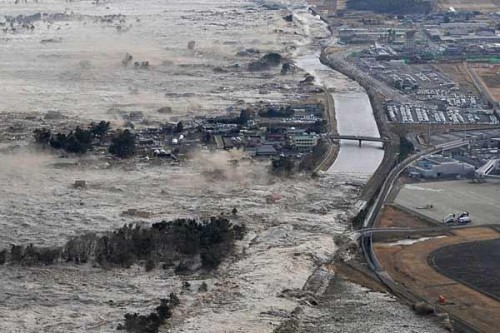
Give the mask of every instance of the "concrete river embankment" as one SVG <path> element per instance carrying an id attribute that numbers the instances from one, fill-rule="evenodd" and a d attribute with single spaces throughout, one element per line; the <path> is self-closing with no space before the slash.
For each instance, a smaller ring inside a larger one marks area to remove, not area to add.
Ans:
<path id="1" fill-rule="evenodd" d="M 319 54 L 311 54 L 300 57 L 296 60 L 298 66 L 315 77 L 317 83 L 323 86 L 332 96 L 335 102 L 335 114 L 338 134 L 376 137 L 380 136 L 368 95 L 360 86 L 343 75 L 320 62 Z M 364 178 L 369 177 L 376 171 L 382 161 L 384 154 L 382 143 L 372 142 L 364 142 L 360 148 L 357 141 L 341 140 L 339 153 L 333 165 L 328 169 L 327 173 L 338 173 L 358 175 Z"/>

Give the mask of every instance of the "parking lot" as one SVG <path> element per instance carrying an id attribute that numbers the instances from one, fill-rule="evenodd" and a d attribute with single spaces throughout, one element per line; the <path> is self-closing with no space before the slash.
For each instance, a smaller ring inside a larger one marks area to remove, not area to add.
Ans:
<path id="1" fill-rule="evenodd" d="M 395 203 L 415 212 L 422 214 L 436 221 L 441 221 L 447 215 L 453 213 L 457 214 L 466 211 L 470 212 L 472 220 L 472 225 L 495 224 L 500 224 L 500 186 L 500 182 L 491 180 L 484 183 L 471 183 L 467 180 L 459 180 L 455 181 L 446 181 L 436 182 L 407 184 L 402 187 L 394 201 Z M 429 205 L 433 206 L 430 208 L 424 208 Z"/>
<path id="2" fill-rule="evenodd" d="M 499 121 L 482 97 L 475 91 L 470 91 L 456 82 L 448 75 L 438 71 L 432 65 L 410 65 L 397 61 L 376 61 L 366 58 L 359 61 L 358 66 L 366 70 L 374 77 L 411 98 L 412 102 L 403 103 L 394 101 L 389 101 L 386 106 L 387 119 L 391 122 L 407 124 L 427 123 L 432 124 L 499 124 Z"/>
<path id="3" fill-rule="evenodd" d="M 435 108 L 429 108 L 414 104 L 404 104 L 393 103 L 386 105 L 388 121 L 406 124 L 420 123 L 439 124 L 452 124 L 456 125 L 461 124 L 491 124 L 495 125 L 499 124 L 497 117 L 493 114 L 492 110 L 483 110 L 461 109 L 456 108 L 444 110 L 439 110 Z"/>

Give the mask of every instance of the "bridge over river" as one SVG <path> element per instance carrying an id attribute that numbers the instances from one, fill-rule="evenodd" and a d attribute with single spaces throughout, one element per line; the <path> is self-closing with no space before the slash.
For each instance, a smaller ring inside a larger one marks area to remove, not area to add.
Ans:
<path id="1" fill-rule="evenodd" d="M 349 135 L 334 135 L 330 134 L 329 137 L 334 140 L 352 140 L 357 141 L 359 142 L 359 146 L 361 147 L 362 141 L 375 142 L 383 142 L 381 143 L 389 142 L 389 139 L 384 137 L 373 137 L 369 136 Z"/>

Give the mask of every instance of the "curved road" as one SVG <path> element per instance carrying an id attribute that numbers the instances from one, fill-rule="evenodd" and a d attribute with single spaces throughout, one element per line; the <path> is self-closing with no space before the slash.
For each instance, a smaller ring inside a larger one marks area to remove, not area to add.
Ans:
<path id="1" fill-rule="evenodd" d="M 365 258 L 370 268 L 381 282 L 384 285 L 394 294 L 404 299 L 415 299 L 415 296 L 409 293 L 405 288 L 397 285 L 388 273 L 384 271 L 377 259 L 372 246 L 372 235 L 377 232 L 377 228 L 373 227 L 376 220 L 382 207 L 386 201 L 389 194 L 392 190 L 395 182 L 406 167 L 421 157 L 443 151 L 469 144 L 469 140 L 458 140 L 436 146 L 409 157 L 392 169 L 385 181 L 376 199 L 370 209 L 363 223 L 363 229 L 361 229 L 360 244 L 362 250 Z M 454 320 L 455 326 L 459 328 L 463 332 L 480 332 L 480 330 L 470 324 L 463 321 L 459 318 L 449 313 L 447 314 Z M 382 232 L 387 232 L 388 230 L 381 229 Z M 401 230 L 393 230 L 397 232 L 401 232 Z M 411 228 L 406 230 L 411 232 Z"/>

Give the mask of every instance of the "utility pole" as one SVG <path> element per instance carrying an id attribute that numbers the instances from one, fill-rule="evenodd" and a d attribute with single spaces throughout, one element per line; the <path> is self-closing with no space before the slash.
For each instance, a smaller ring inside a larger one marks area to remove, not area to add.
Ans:
<path id="1" fill-rule="evenodd" d="M 468 122 L 464 121 L 464 131 L 463 140 L 465 141 L 467 137 L 467 123 Z M 464 175 L 465 161 L 464 163 L 465 153 L 462 157 L 462 176 L 464 176 Z"/>
<path id="2" fill-rule="evenodd" d="M 467 122 L 464 121 L 464 133 L 463 138 L 464 142 L 466 140 L 467 126 Z"/>
<path id="3" fill-rule="evenodd" d="M 431 144 L 431 125 L 429 121 L 428 126 L 428 146 L 432 145 Z"/>

